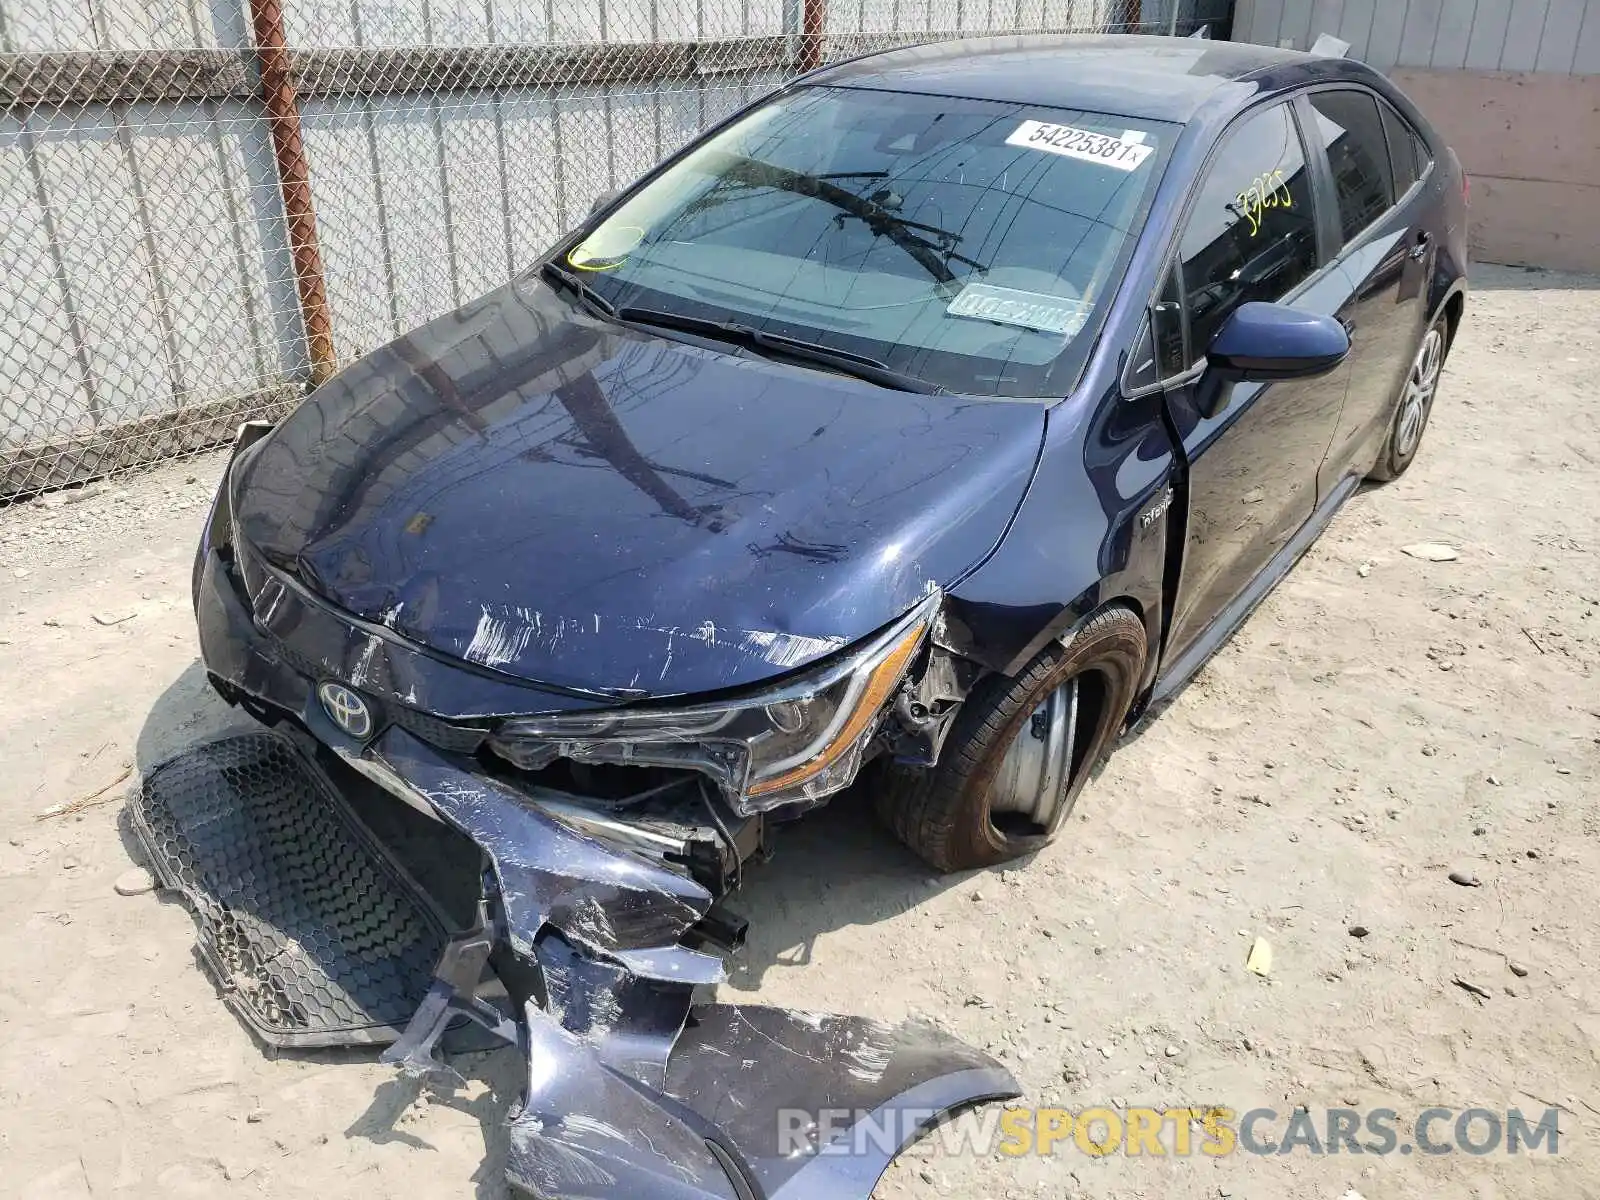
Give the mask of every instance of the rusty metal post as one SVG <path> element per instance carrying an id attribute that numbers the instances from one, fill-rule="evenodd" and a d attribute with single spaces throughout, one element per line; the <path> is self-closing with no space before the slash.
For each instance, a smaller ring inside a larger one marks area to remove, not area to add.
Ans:
<path id="1" fill-rule="evenodd" d="M 323 381 L 335 370 L 336 362 L 307 158 L 305 153 L 296 90 L 290 70 L 281 0 L 248 0 L 261 76 L 262 96 L 273 143 L 276 169 L 286 217 L 288 238 L 305 329 L 314 385 Z"/>
<path id="2" fill-rule="evenodd" d="M 802 34 L 799 66 L 801 72 L 814 70 L 822 66 L 827 15 L 827 0 L 803 0 Z"/>

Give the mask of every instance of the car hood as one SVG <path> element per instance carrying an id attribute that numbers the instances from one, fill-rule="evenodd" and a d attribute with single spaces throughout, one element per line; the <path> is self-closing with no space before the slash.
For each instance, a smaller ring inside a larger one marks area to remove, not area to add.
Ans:
<path id="1" fill-rule="evenodd" d="M 438 651 L 527 681 L 618 696 L 668 696 L 742 686 L 809 663 L 897 618 L 933 586 L 948 584 L 986 557 L 1004 533 L 1028 486 L 1043 436 L 1044 405 L 904 393 L 829 374 L 652 337 L 590 318 L 538 281 L 523 278 L 370 354 L 321 387 L 240 463 L 232 487 L 238 534 L 336 605 Z"/>

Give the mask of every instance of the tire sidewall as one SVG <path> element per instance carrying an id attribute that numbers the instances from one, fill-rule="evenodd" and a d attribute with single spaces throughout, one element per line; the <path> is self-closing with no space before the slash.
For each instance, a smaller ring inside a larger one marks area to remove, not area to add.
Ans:
<path id="1" fill-rule="evenodd" d="M 1055 644 L 1040 653 L 1055 658 L 1047 673 L 1035 682 L 1026 699 L 1016 706 L 963 788 L 970 816 L 964 823 L 966 851 L 992 864 L 1038 851 L 1070 820 L 1077 798 L 1119 729 L 1133 699 L 1144 660 L 1143 626 L 1139 625 L 1138 647 L 1132 654 L 1125 631 L 1117 626 L 1095 632 L 1091 618 L 1083 633 L 1065 645 Z M 1028 835 L 1003 833 L 994 826 L 989 807 L 991 786 L 1012 744 L 1042 702 L 1071 678 L 1095 670 L 1104 677 L 1106 693 L 1093 738 L 1073 771 L 1062 803 L 1064 810 L 1050 833 Z M 1138 619 L 1129 611 L 1120 609 L 1134 622 Z"/>
<path id="2" fill-rule="evenodd" d="M 1426 329 L 1406 367 L 1406 376 L 1395 404 L 1383 453 L 1382 461 L 1386 478 L 1393 479 L 1404 473 L 1415 460 L 1425 439 L 1450 348 L 1450 333 L 1448 317 L 1442 312 Z M 1404 410 L 1405 391 L 1423 345 L 1429 335 L 1437 331 L 1441 339 L 1440 379 L 1436 381 L 1434 395 L 1427 401 L 1416 442 L 1408 454 L 1401 455 L 1398 450 L 1400 424 Z"/>

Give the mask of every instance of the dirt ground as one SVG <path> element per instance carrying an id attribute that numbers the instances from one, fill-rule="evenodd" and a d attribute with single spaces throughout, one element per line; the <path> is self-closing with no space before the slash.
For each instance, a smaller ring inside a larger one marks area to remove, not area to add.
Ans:
<path id="1" fill-rule="evenodd" d="M 1117 750 L 1061 842 L 1020 868 L 937 880 L 875 826 L 853 795 L 791 829 L 736 903 L 753 918 L 750 943 L 724 995 L 891 1019 L 918 1012 L 1003 1057 L 1039 1105 L 1395 1108 L 1405 1119 L 1430 1106 L 1562 1111 L 1560 1155 L 1105 1157 L 912 1156 L 890 1169 L 880 1195 L 1282 1200 L 1600 1196 L 1600 924 L 1593 917 L 1600 886 L 1600 384 L 1600 280 L 1483 267 L 1419 463 L 1401 482 L 1357 495 L 1299 567 L 1167 712 Z M 500 1197 L 503 1112 L 517 1090 L 517 1062 L 509 1052 L 466 1060 L 472 1086 L 452 1097 L 416 1092 L 364 1054 L 264 1057 L 192 959 L 192 921 L 179 903 L 113 889 L 133 864 L 118 814 L 132 774 L 238 719 L 203 686 L 187 597 L 192 545 L 222 459 L 212 454 L 120 485 L 101 485 L 0 510 L 0 1180 L 14 1196 Z M 1421 562 L 1401 549 L 1425 541 L 1456 547 L 1457 561 Z M 1270 979 L 1243 969 L 1255 937 L 1274 947 Z"/>

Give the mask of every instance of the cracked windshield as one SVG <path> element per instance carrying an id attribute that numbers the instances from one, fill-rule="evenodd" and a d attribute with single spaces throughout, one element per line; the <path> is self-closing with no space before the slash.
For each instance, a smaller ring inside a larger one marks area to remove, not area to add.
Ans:
<path id="1" fill-rule="evenodd" d="M 1003 103 L 844 88 L 813 88 L 779 99 L 732 126 L 678 162 L 590 230 L 565 258 L 597 297 L 634 319 L 769 351 L 810 350 L 809 361 L 857 362 L 930 389 L 978 395 L 1058 398 L 1070 391 L 1084 362 L 1102 309 L 1114 291 L 1175 132 L 1171 126 L 1108 115 Z"/>

